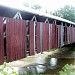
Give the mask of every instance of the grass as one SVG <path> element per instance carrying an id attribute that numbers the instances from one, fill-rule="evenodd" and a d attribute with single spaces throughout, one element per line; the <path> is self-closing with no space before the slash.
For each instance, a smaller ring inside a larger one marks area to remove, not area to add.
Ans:
<path id="1" fill-rule="evenodd" d="M 8 67 L 6 61 L 1 68 L 0 66 L 0 75 L 17 75 L 19 74 L 15 71 L 14 70 L 13 66 L 12 68 L 10 65 L 8 69 Z M 53 74 L 56 75 L 75 75 L 75 71 L 72 70 L 74 69 L 72 64 L 68 65 L 70 64 L 66 64 L 66 66 L 65 64 L 61 71 L 58 72 L 58 74 Z M 31 71 L 33 70 L 28 69 L 24 71 L 27 71 L 25 72 L 24 72 L 20 75 L 27 75 L 25 74 L 30 75 L 41 75 L 39 74 L 35 74 Z M 11 73 L 10 71 L 11 68 Z M 49 75 L 51 75 L 50 73 Z M 9 72 L 10 72 L 10 73 L 9 74 Z M 46 74 L 45 73 L 45 75 L 46 75 Z"/>
<path id="2" fill-rule="evenodd" d="M 70 47 L 70 51 L 75 51 L 75 47 Z"/>

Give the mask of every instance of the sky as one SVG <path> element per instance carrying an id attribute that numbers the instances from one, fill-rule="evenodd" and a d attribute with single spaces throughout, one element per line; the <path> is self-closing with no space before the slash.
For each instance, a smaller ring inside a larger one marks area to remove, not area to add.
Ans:
<path id="1" fill-rule="evenodd" d="M 42 10 L 48 9 L 46 10 L 50 11 L 54 11 L 59 9 L 65 5 L 70 5 L 75 7 L 75 0 L 0 0 L 0 4 L 5 5 L 13 6 L 18 7 L 22 6 L 24 2 L 29 2 L 30 4 L 35 3 L 40 4 L 38 5 L 42 6 Z"/>

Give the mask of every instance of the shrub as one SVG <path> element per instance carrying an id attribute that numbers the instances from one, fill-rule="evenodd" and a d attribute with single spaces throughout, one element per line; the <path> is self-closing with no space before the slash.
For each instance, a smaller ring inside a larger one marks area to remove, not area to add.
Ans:
<path id="1" fill-rule="evenodd" d="M 18 75 L 18 74 L 14 69 L 14 68 L 10 66 L 8 67 L 6 62 L 4 62 L 4 63 L 0 68 L 0 75 Z"/>

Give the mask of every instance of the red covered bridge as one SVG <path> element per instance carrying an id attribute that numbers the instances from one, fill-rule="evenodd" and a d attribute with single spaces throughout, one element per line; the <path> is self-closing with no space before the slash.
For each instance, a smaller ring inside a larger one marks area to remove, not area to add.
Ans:
<path id="1" fill-rule="evenodd" d="M 6 61 L 8 62 L 19 59 L 24 58 L 28 55 L 34 55 L 35 53 L 39 53 L 45 51 L 55 48 L 58 48 L 63 46 L 64 45 L 70 44 L 75 42 L 75 23 L 72 22 L 61 18 L 46 14 L 39 13 L 31 11 L 27 11 L 24 9 L 11 8 L 6 6 L 0 6 L 0 63 L 1 65 L 4 61 L 4 57 L 6 56 Z"/>

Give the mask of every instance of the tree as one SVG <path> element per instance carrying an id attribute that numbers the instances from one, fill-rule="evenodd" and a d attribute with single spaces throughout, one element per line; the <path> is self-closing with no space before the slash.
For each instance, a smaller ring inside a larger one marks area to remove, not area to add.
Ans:
<path id="1" fill-rule="evenodd" d="M 32 3 L 32 4 L 27 2 L 23 4 L 25 7 L 29 7 L 36 10 L 40 10 L 42 7 L 38 4 L 36 4 Z"/>
<path id="2" fill-rule="evenodd" d="M 29 7 L 29 3 L 25 3 L 23 4 L 25 7 Z"/>
<path id="3" fill-rule="evenodd" d="M 54 15 L 68 20 L 75 22 L 75 8 L 71 6 L 67 5 L 62 8 L 59 9 L 61 10 L 58 10 L 52 13 Z"/>
<path id="4" fill-rule="evenodd" d="M 32 9 L 39 10 L 41 9 L 41 6 L 37 4 L 33 4 L 31 7 Z"/>

